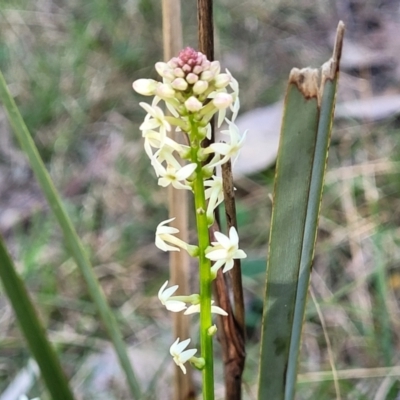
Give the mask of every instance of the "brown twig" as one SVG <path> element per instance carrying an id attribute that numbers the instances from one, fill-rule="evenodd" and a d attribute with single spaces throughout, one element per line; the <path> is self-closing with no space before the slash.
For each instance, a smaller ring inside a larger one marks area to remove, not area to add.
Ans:
<path id="1" fill-rule="evenodd" d="M 163 24 L 164 61 L 170 60 L 173 56 L 177 56 L 182 47 L 182 32 L 181 19 L 180 0 L 162 0 Z M 188 204 L 186 191 L 182 190 L 174 190 L 170 185 L 168 195 L 169 212 L 170 218 L 175 217 L 175 227 L 179 229 L 180 233 L 180 237 L 183 241 L 188 242 Z M 189 285 L 189 255 L 185 252 L 170 252 L 170 279 L 172 284 L 179 285 L 179 294 L 186 294 L 190 292 Z M 174 399 L 179 400 L 194 400 L 195 394 L 190 368 L 185 376 L 182 372 L 176 367 L 174 385 Z M 190 337 L 188 319 L 181 313 L 173 313 L 174 336 L 182 340 Z M 170 137 L 176 141 L 179 141 L 176 132 L 172 131 Z"/>
<path id="2" fill-rule="evenodd" d="M 224 200 L 225 211 L 228 228 L 228 231 L 232 226 L 238 231 L 237 225 L 236 210 L 232 172 L 231 160 L 221 166 L 223 182 Z M 245 338 L 245 314 L 242 283 L 241 266 L 240 259 L 234 259 L 234 267 L 231 271 L 232 284 L 234 300 L 234 309 L 235 317 L 239 327 L 241 336 Z"/>

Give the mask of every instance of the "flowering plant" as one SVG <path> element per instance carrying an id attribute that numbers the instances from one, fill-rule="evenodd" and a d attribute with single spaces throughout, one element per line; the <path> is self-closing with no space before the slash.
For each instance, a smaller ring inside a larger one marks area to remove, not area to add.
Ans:
<path id="1" fill-rule="evenodd" d="M 222 179 L 215 175 L 215 168 L 236 157 L 246 135 L 241 136 L 234 122 L 239 109 L 239 85 L 228 70 L 222 74 L 219 61 L 208 61 L 205 55 L 188 47 L 167 63 L 161 62 L 156 63 L 155 68 L 162 79 L 162 83 L 151 79 L 138 79 L 133 84 L 133 89 L 142 95 L 154 97 L 151 105 L 141 102 L 140 105 L 147 113 L 140 129 L 144 138 L 144 147 L 158 178 L 158 184 L 164 188 L 170 185 L 179 190 L 188 190 L 193 192 L 198 236 L 198 245 L 191 245 L 174 236 L 180 232 L 170 225 L 174 218 L 162 222 L 157 226 L 155 242 L 157 247 L 164 251 L 187 251 L 190 256 L 199 258 L 200 293 L 183 296 L 172 296 L 178 288 L 177 284 L 168 288 L 168 281 L 163 284 L 158 294 L 160 301 L 169 311 L 180 312 L 184 310 L 186 315 L 200 312 L 200 349 L 201 357 L 195 357 L 196 349 L 185 350 L 191 339 L 182 340 L 178 338 L 169 349 L 176 364 L 186 373 L 184 364 L 188 361 L 194 366 L 203 371 L 203 390 L 204 398 L 213 399 L 213 353 L 212 336 L 217 332 L 212 320 L 212 313 L 227 316 L 226 311 L 214 305 L 211 294 L 211 284 L 220 268 L 225 272 L 233 268 L 234 259 L 246 258 L 246 254 L 239 247 L 239 238 L 236 230 L 233 226 L 227 236 L 219 232 L 215 233 L 216 242 L 210 242 L 208 228 L 214 223 L 214 211 L 223 200 Z M 225 120 L 229 129 L 222 131 L 227 137 L 227 142 L 205 145 L 211 137 L 211 118 L 217 114 L 217 126 L 220 127 Z M 185 144 L 178 143 L 167 135 L 173 130 L 181 132 Z M 159 106 L 162 100 L 171 114 L 167 116 Z M 231 113 L 231 119 L 226 118 L 228 109 Z"/>

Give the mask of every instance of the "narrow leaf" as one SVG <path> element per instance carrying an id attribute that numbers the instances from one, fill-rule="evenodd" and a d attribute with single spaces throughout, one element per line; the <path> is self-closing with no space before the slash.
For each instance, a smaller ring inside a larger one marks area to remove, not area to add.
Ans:
<path id="1" fill-rule="evenodd" d="M 0 277 L 7 295 L 13 308 L 22 331 L 27 342 L 29 348 L 36 360 L 47 388 L 53 399 L 62 400 L 73 400 L 74 398 L 55 352 L 52 346 L 46 336 L 45 330 L 39 319 L 35 309 L 22 280 L 17 273 L 14 265 L 6 249 L 1 236 L 0 238 Z"/>
<path id="2" fill-rule="evenodd" d="M 293 69 L 290 75 L 285 104 L 280 143 L 277 162 L 268 259 L 262 333 L 259 386 L 259 399 L 289 400 L 293 398 L 296 379 L 296 370 L 300 338 L 316 236 L 318 217 L 332 121 L 340 52 L 343 34 L 343 24 L 339 24 L 338 34 L 340 38 L 334 52 L 334 57 L 320 69 Z"/>

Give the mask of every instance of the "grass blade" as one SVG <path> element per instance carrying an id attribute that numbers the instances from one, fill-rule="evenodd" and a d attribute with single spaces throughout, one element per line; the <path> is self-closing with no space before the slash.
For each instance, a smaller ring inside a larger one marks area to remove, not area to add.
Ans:
<path id="1" fill-rule="evenodd" d="M 334 51 L 333 58 L 322 66 L 320 91 L 321 95 L 319 120 L 316 141 L 316 145 L 310 182 L 309 197 L 304 231 L 298 283 L 290 349 L 287 373 L 287 382 L 285 399 L 291 399 L 294 397 L 299 351 L 301 340 L 301 335 L 314 252 L 317 233 L 319 215 L 322 196 L 324 176 L 326 168 L 335 103 L 336 92 L 339 68 L 339 64 L 344 30 L 344 25 L 339 23 L 337 39 Z"/>
<path id="2" fill-rule="evenodd" d="M 80 240 L 67 214 L 55 187 L 46 169 L 30 134 L 14 101 L 8 89 L 2 73 L 0 71 L 0 100 L 3 104 L 6 110 L 11 125 L 21 146 L 28 158 L 32 169 L 57 220 L 63 232 L 66 245 L 71 254 L 82 273 L 86 282 L 89 292 L 96 306 L 102 321 L 113 344 L 119 359 L 122 368 L 126 375 L 129 387 L 134 398 L 140 399 L 141 394 L 139 384 L 135 376 L 123 341 L 122 336 L 112 311 L 108 305 L 103 292 L 98 282 L 86 253 Z"/>
<path id="3" fill-rule="evenodd" d="M 68 382 L 63 372 L 55 351 L 46 336 L 45 330 L 42 325 L 22 280 L 17 273 L 14 265 L 6 249 L 1 236 L 0 239 L 0 275 L 4 288 L 13 308 L 20 326 L 31 352 L 35 358 L 40 369 L 44 381 L 53 399 L 62 400 L 73 400 L 74 397 L 69 387 Z"/>
<path id="4" fill-rule="evenodd" d="M 269 248 L 262 333 L 259 386 L 259 399 L 293 399 L 296 380 L 298 353 L 316 235 L 322 190 L 332 119 L 339 61 L 344 27 L 341 22 L 338 31 L 339 40 L 334 52 L 334 57 L 320 69 L 292 70 L 288 85 L 276 171 L 273 208 Z"/>

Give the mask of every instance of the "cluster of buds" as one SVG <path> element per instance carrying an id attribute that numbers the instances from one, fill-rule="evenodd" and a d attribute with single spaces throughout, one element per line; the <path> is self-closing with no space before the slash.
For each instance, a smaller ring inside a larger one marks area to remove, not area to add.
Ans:
<path id="1" fill-rule="evenodd" d="M 216 167 L 236 158 L 244 139 L 234 122 L 239 109 L 239 90 L 237 82 L 228 71 L 221 73 L 219 61 L 210 62 L 203 54 L 188 47 L 180 52 L 179 56 L 172 58 L 168 63 L 160 62 L 156 63 L 155 67 L 163 82 L 150 79 L 138 79 L 133 84 L 133 89 L 140 94 L 154 97 L 151 105 L 141 102 L 140 106 L 148 113 L 140 127 L 145 142 L 144 147 L 158 178 L 158 184 L 163 187 L 171 186 L 180 190 L 196 191 L 196 181 L 200 180 L 204 192 L 203 196 L 208 202 L 206 210 L 196 209 L 196 212 L 206 214 L 208 227 L 214 222 L 214 211 L 223 200 L 222 179 L 214 174 Z M 204 251 L 206 258 L 213 262 L 210 273 L 214 280 L 220 267 L 225 272 L 233 268 L 234 259 L 246 258 L 246 254 L 239 247 L 239 240 L 236 229 L 232 227 L 227 236 L 219 232 L 215 233 L 216 242 L 212 242 Z M 173 296 L 178 286 L 168 287 L 168 280 L 161 288 L 158 294 L 159 300 L 169 311 L 189 314 L 200 312 L 201 299 L 199 294 L 184 296 Z M 174 218 L 162 222 L 157 226 L 155 243 L 158 248 L 164 251 L 176 251 L 185 250 L 193 257 L 199 257 L 199 246 L 187 244 L 175 236 L 180 231 L 168 225 Z M 176 364 L 186 373 L 185 362 L 189 361 L 196 367 L 201 369 L 204 364 L 204 359 L 194 357 L 195 349 L 183 350 L 189 345 L 190 339 L 179 342 L 179 337 L 170 348 L 170 352 Z M 205 139 L 211 139 L 211 120 L 214 115 L 218 116 L 218 128 L 225 121 L 229 129 L 221 131 L 228 137 L 225 143 L 213 143 L 206 147 L 201 146 Z M 173 130 L 182 133 L 185 144 L 176 142 L 167 133 Z M 211 305 L 211 312 L 223 315 L 228 314 L 218 306 Z M 160 101 L 164 102 L 171 115 L 166 115 L 158 105 Z M 209 326 L 209 333 L 215 333 L 215 326 Z M 225 118 L 230 109 L 231 119 Z"/>

